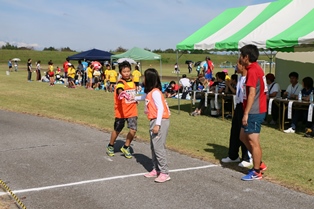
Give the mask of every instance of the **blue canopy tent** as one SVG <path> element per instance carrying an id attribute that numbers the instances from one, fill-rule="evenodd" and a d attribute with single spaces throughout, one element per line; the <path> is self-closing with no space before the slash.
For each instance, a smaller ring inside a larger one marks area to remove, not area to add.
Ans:
<path id="1" fill-rule="evenodd" d="M 99 61 L 110 61 L 112 53 L 109 52 L 96 49 L 91 49 L 68 57 L 69 60 L 82 60 Z"/>

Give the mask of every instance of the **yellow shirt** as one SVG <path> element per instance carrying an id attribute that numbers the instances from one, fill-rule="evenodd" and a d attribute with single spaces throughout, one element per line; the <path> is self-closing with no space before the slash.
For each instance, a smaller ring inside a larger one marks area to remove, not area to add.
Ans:
<path id="1" fill-rule="evenodd" d="M 105 79 L 106 81 L 109 80 L 109 71 L 111 70 L 106 69 L 104 73 L 105 75 Z"/>
<path id="2" fill-rule="evenodd" d="M 140 81 L 141 73 L 140 71 L 136 70 L 135 69 L 132 73 L 133 78 L 133 82 L 139 82 Z"/>
<path id="3" fill-rule="evenodd" d="M 93 69 L 90 67 L 88 67 L 87 70 L 87 74 L 88 78 L 92 78 L 93 76 Z"/>
<path id="4" fill-rule="evenodd" d="M 75 72 L 76 73 L 74 68 L 73 67 L 69 67 L 68 70 L 68 76 L 72 78 L 76 77 L 75 76 Z"/>
<path id="5" fill-rule="evenodd" d="M 108 74 L 110 82 L 114 83 L 117 82 L 117 77 L 118 75 L 116 71 L 114 70 L 109 70 Z"/>

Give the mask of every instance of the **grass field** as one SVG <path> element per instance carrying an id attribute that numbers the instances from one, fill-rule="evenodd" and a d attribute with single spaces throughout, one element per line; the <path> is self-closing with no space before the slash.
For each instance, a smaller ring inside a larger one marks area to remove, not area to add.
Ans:
<path id="1" fill-rule="evenodd" d="M 51 87 L 46 83 L 36 82 L 27 82 L 26 62 L 20 64 L 19 72 L 12 72 L 8 77 L 6 74 L 8 57 L 18 57 L 23 60 L 30 57 L 37 61 L 35 54 L 25 54 L 25 59 L 17 52 L 7 52 L 3 54 L 3 50 L 0 50 L 1 63 L 0 66 L 0 109 L 17 112 L 58 119 L 81 124 L 97 128 L 107 132 L 112 130 L 114 118 L 113 115 L 113 94 L 102 91 L 89 91 L 81 87 L 74 89 L 65 88 L 62 84 Z M 314 194 L 314 174 L 313 170 L 314 164 L 314 155 L 312 154 L 314 145 L 314 140 L 309 138 L 303 138 L 301 134 L 285 134 L 279 131 L 274 127 L 263 126 L 261 136 L 261 140 L 263 151 L 263 160 L 268 165 L 268 169 L 265 173 L 265 179 L 305 193 Z M 191 110 L 191 105 L 190 101 L 184 100 L 180 100 L 180 113 L 178 110 L 178 100 L 172 99 L 167 99 L 172 113 L 171 118 L 171 124 L 167 141 L 167 147 L 178 152 L 214 163 L 219 164 L 221 158 L 226 157 L 228 152 L 229 134 L 231 124 L 230 120 L 223 120 L 206 116 L 192 117 L 188 114 Z M 140 102 L 138 106 L 139 112 L 137 140 L 148 141 L 148 121 L 143 113 L 144 107 L 144 103 Z M 43 52 L 36 52 L 44 64 L 50 59 L 55 60 L 55 66 L 60 65 L 68 54 L 56 52 L 48 55 Z M 168 76 L 172 76 L 173 62 L 163 65 L 163 73 Z M 241 172 L 247 172 L 235 164 L 231 165 L 222 165 Z M 124 129 L 123 134 L 127 134 L 127 129 Z M 174 55 L 168 59 L 172 61 Z M 201 59 L 205 55 L 198 55 Z M 224 60 L 229 57 L 218 58 Z M 157 61 L 155 65 L 160 65 Z M 144 67 L 148 64 L 143 63 Z M 104 151 L 106 145 L 104 142 Z"/>

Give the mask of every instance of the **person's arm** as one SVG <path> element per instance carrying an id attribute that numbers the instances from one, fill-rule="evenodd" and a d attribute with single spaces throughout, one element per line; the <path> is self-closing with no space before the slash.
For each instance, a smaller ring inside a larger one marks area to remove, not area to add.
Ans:
<path id="1" fill-rule="evenodd" d="M 134 100 L 135 98 L 135 101 L 141 101 L 145 100 L 146 96 L 146 94 L 142 94 L 144 95 L 135 96 Z"/>
<path id="2" fill-rule="evenodd" d="M 248 115 L 251 109 L 254 102 L 256 91 L 255 87 L 249 87 L 249 94 L 247 96 L 247 101 L 246 108 L 245 108 L 242 120 L 242 124 L 245 126 L 247 125 Z"/>
<path id="3" fill-rule="evenodd" d="M 160 128 L 162 117 L 164 111 L 164 107 L 162 101 L 162 96 L 159 91 L 154 91 L 152 95 L 153 100 L 155 105 L 156 105 L 157 109 L 157 116 L 156 120 L 155 125 L 153 128 L 152 132 L 155 134 L 157 134 Z"/>

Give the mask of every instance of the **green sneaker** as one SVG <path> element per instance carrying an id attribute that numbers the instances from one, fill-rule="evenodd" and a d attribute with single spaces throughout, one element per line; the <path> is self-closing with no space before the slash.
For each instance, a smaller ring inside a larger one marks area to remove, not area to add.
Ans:
<path id="1" fill-rule="evenodd" d="M 133 157 L 132 156 L 130 152 L 130 148 L 129 147 L 125 149 L 124 147 L 121 147 L 120 151 L 121 149 L 121 151 L 125 156 L 125 157 L 129 159 Z"/>
<path id="2" fill-rule="evenodd" d="M 114 147 L 112 146 L 107 146 L 106 151 L 107 155 L 112 157 L 113 155 L 114 157 Z"/>

